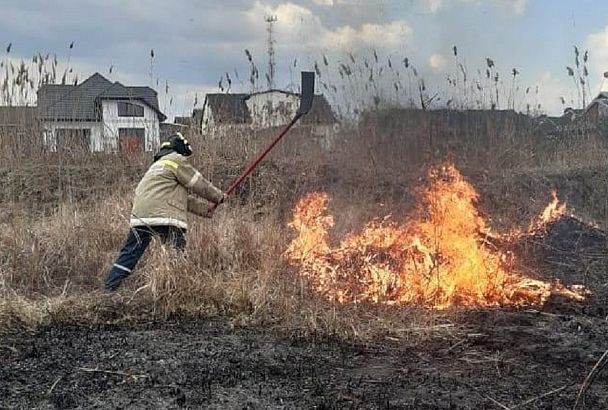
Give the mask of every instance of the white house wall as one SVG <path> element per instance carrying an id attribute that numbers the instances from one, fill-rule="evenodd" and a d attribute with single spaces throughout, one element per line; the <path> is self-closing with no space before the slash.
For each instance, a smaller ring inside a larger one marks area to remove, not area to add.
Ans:
<path id="1" fill-rule="evenodd" d="M 268 92 L 259 94 L 252 95 L 246 102 L 252 118 L 252 126 L 256 128 L 267 128 L 280 126 L 289 122 L 293 117 L 299 106 L 299 97 L 281 92 Z"/>
<path id="2" fill-rule="evenodd" d="M 213 130 L 215 126 L 213 115 L 209 106 L 206 106 L 203 112 L 203 115 L 201 121 L 201 130 L 203 133 L 208 132 Z"/>
<path id="3" fill-rule="evenodd" d="M 265 92 L 267 93 L 256 94 L 245 100 L 252 119 L 251 123 L 244 126 L 257 129 L 262 129 L 276 127 L 286 124 L 293 118 L 299 106 L 299 97 L 280 92 Z M 220 127 L 234 126 L 234 124 L 216 124 L 214 120 L 212 109 L 208 106 L 204 108 L 202 120 L 201 129 L 203 133 L 215 132 Z"/>
<path id="4" fill-rule="evenodd" d="M 91 141 L 91 146 L 88 148 L 93 151 L 97 145 L 97 141 L 102 141 L 103 130 L 101 122 L 85 122 L 63 121 L 48 121 L 44 123 L 44 141 L 49 150 L 55 152 L 57 149 L 56 129 L 90 129 Z"/>
<path id="5" fill-rule="evenodd" d="M 144 107 L 144 117 L 118 117 L 118 101 L 114 100 L 103 100 L 102 105 L 103 131 L 102 138 L 96 140 L 94 151 L 111 150 L 118 150 L 118 144 L 119 128 L 145 128 L 145 151 L 153 151 L 159 148 L 160 142 L 159 120 L 156 112 L 148 106 L 144 104 L 138 104 Z M 137 104 L 134 100 L 128 102 Z"/>
<path id="6" fill-rule="evenodd" d="M 203 112 L 201 128 L 204 135 L 209 138 L 230 140 L 236 138 L 256 138 L 256 131 L 276 129 L 281 127 L 290 122 L 298 110 L 300 102 L 299 96 L 276 91 L 271 91 L 252 95 L 245 100 L 251 117 L 251 123 L 245 124 L 223 123 L 215 123 L 213 110 L 210 106 L 206 105 Z M 335 142 L 334 140 L 338 129 L 338 124 L 300 124 L 295 125 L 294 129 L 298 129 L 305 134 L 309 142 L 325 150 L 330 150 Z"/>

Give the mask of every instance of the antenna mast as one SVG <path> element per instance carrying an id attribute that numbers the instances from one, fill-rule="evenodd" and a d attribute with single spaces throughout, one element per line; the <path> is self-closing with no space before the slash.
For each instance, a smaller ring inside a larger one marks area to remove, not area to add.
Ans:
<path id="1" fill-rule="evenodd" d="M 275 57 L 274 42 L 275 44 L 274 35 L 274 23 L 278 21 L 277 16 L 268 15 L 264 17 L 267 24 L 267 29 L 268 37 L 267 42 L 268 64 L 267 80 L 269 89 L 273 89 L 275 86 L 274 80 L 275 72 Z"/>

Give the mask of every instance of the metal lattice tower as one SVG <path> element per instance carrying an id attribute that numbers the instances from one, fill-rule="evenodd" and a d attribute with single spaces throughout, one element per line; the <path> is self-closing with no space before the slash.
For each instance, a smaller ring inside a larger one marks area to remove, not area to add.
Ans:
<path id="1" fill-rule="evenodd" d="M 267 24 L 267 28 L 268 38 L 267 42 L 268 64 L 267 80 L 269 89 L 273 89 L 275 86 L 274 80 L 275 74 L 275 57 L 274 42 L 275 44 L 274 35 L 274 23 L 278 20 L 276 16 L 269 15 L 265 17 L 265 21 Z"/>

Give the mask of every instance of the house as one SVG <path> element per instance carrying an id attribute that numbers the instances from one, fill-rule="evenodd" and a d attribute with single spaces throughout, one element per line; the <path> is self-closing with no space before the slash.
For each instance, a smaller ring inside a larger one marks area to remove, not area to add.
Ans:
<path id="1" fill-rule="evenodd" d="M 568 135 L 569 136 L 576 135 L 581 124 L 580 121 L 584 113 L 584 110 L 568 107 L 564 109 L 562 116 L 552 116 L 542 115 L 535 119 L 536 130 L 538 134 L 550 139 L 554 139 L 561 138 Z"/>
<path id="2" fill-rule="evenodd" d="M 608 92 L 601 92 L 595 99 L 591 101 L 584 111 L 584 116 L 589 120 L 593 122 L 599 122 L 608 120 Z"/>
<path id="3" fill-rule="evenodd" d="M 593 100 L 583 110 L 574 110 L 564 113 L 564 117 L 568 117 L 570 120 L 568 126 L 564 127 L 564 135 L 580 137 L 601 136 L 605 137 L 608 136 L 608 92 L 600 92 L 598 96 Z"/>
<path id="4" fill-rule="evenodd" d="M 608 72 L 605 72 L 602 81 L 602 86 L 598 95 L 584 109 L 574 109 L 570 107 L 566 108 L 561 117 L 553 117 L 550 122 L 553 126 L 551 130 L 545 133 L 549 137 L 572 138 L 586 138 L 594 136 L 608 138 L 608 85 L 605 81 L 608 76 Z"/>
<path id="5" fill-rule="evenodd" d="M 45 144 L 53 151 L 68 150 L 75 151 L 117 151 L 130 152 L 151 151 L 157 149 L 160 143 L 159 123 L 167 119 L 159 109 L 157 94 L 153 89 L 143 86 L 125 86 L 118 82 L 111 82 L 100 74 L 96 73 L 78 85 L 43 85 L 37 93 L 38 115 L 44 131 Z"/>
<path id="6" fill-rule="evenodd" d="M 574 109 L 569 107 L 565 109 L 561 117 L 551 117 L 551 123 L 555 125 L 551 131 L 544 134 L 549 137 L 570 138 L 590 137 L 591 136 L 608 137 L 608 92 L 603 91 L 583 109 Z"/>
<path id="7" fill-rule="evenodd" d="M 192 127 L 193 117 L 180 116 L 176 116 L 173 123 L 176 125 L 182 126 L 185 127 Z"/>
<path id="8" fill-rule="evenodd" d="M 250 94 L 207 94 L 201 111 L 193 113 L 193 119 L 196 124 L 200 124 L 201 130 L 204 134 L 218 135 L 223 136 L 240 129 L 265 129 L 279 127 L 288 123 L 294 116 L 299 106 L 300 98 L 299 94 L 274 89 Z M 328 138 L 333 134 L 338 124 L 336 117 L 326 98 L 322 95 L 315 95 L 311 111 L 301 119 L 297 127 L 310 129 L 310 133 L 314 136 Z"/>

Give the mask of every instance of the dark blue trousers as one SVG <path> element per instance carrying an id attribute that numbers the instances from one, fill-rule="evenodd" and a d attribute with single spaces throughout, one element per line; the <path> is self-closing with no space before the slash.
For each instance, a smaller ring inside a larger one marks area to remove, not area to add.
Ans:
<path id="1" fill-rule="evenodd" d="M 163 243 L 169 243 L 178 250 L 183 251 L 186 245 L 185 235 L 186 231 L 180 228 L 172 226 L 149 226 L 143 227 L 131 228 L 127 238 L 115 262 L 107 275 L 105 286 L 107 290 L 115 290 L 120 286 L 121 282 L 131 274 L 138 262 L 145 252 L 153 237 L 158 236 Z"/>

